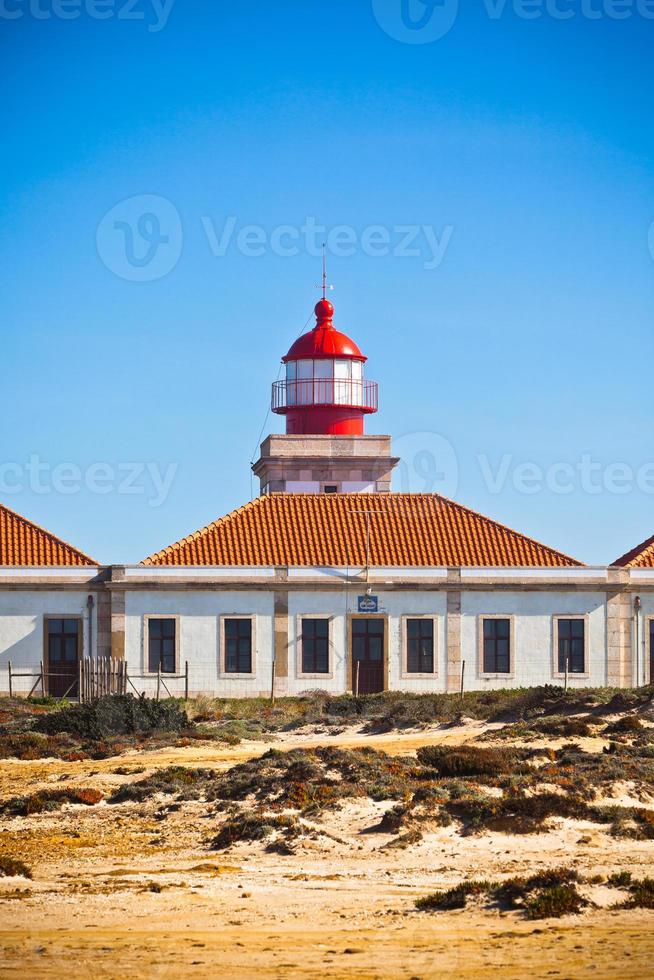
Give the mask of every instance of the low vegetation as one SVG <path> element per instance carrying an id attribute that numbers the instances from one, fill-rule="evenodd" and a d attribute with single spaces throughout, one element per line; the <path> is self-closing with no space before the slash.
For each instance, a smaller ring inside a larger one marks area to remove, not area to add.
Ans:
<path id="1" fill-rule="evenodd" d="M 57 810 L 67 804 L 75 804 L 87 806 L 93 806 L 102 801 L 104 797 L 102 793 L 96 789 L 78 788 L 67 788 L 65 789 L 45 789 L 27 796 L 12 798 L 0 804 L 0 814 L 15 816 L 29 816 L 40 813 Z"/>
<path id="2" fill-rule="evenodd" d="M 36 759 L 50 756 L 69 760 L 110 757 L 132 748 L 186 745 L 195 740 L 212 740 L 236 745 L 241 740 L 270 740 L 278 733 L 308 726 L 326 731 L 357 724 L 367 733 L 437 725 L 456 725 L 464 718 L 506 725 L 494 738 L 572 737 L 604 734 L 619 740 L 635 736 L 649 742 L 654 740 L 636 713 L 651 706 L 654 687 L 625 692 L 606 689 L 565 691 L 563 687 L 547 686 L 538 688 L 445 694 L 412 695 L 396 691 L 358 698 L 350 695 L 333 697 L 319 691 L 301 697 L 278 699 L 274 705 L 267 699 L 214 699 L 202 696 L 190 701 L 170 699 L 159 702 L 129 695 L 100 699 L 87 705 L 61 705 L 48 698 L 0 700 L 0 758 Z M 605 727 L 604 717 L 621 712 L 630 712 L 622 721 Z"/>
<path id="3" fill-rule="evenodd" d="M 464 882 L 448 890 L 430 894 L 418 900 L 415 907 L 422 911 L 447 911 L 466 908 L 472 897 L 486 907 L 495 907 L 505 910 L 519 910 L 527 919 L 541 919 L 579 913 L 588 903 L 576 888 L 580 878 L 573 869 L 560 868 L 537 874 L 528 878 L 514 878 L 498 883 L 483 881 Z"/>
<path id="4" fill-rule="evenodd" d="M 550 828 L 552 819 L 565 818 L 596 823 L 617 836 L 654 840 L 654 811 L 647 806 L 625 806 L 605 803 L 615 785 L 630 781 L 632 793 L 649 800 L 654 789 L 654 752 L 652 746 L 615 744 L 603 752 L 584 752 L 569 743 L 560 749 L 472 745 L 421 747 L 415 757 L 395 757 L 371 748 L 343 749 L 331 746 L 283 751 L 272 749 L 223 773 L 211 770 L 170 767 L 119 788 L 111 795 L 109 803 L 142 802 L 161 794 L 174 796 L 178 801 L 202 800 L 218 815 L 224 813 L 232 829 L 223 840 L 260 839 L 237 836 L 236 829 L 253 809 L 259 822 L 262 815 L 319 817 L 323 811 L 340 807 L 348 801 L 365 800 L 391 804 L 370 832 L 398 835 L 397 846 L 409 846 L 420 841 L 423 831 L 453 823 L 463 836 L 491 831 L 515 834 L 541 833 Z"/>
<path id="5" fill-rule="evenodd" d="M 32 874 L 29 868 L 21 861 L 10 857 L 6 855 L 0 855 L 0 877 L 24 877 L 30 879 L 32 878 Z"/>
<path id="6" fill-rule="evenodd" d="M 654 878 L 635 880 L 629 872 L 614 873 L 605 880 L 601 875 L 585 880 L 572 868 L 555 868 L 526 878 L 518 877 L 495 883 L 483 880 L 465 881 L 451 888 L 426 895 L 416 901 L 416 908 L 420 911 L 443 912 L 464 909 L 473 901 L 483 908 L 519 911 L 526 919 L 545 919 L 577 914 L 590 905 L 590 901 L 580 893 L 579 886 L 603 884 L 622 893 L 627 892 L 628 897 L 614 904 L 614 909 L 654 908 Z"/>
<path id="7" fill-rule="evenodd" d="M 126 695 L 100 698 L 90 703 L 59 706 L 55 709 L 52 705 L 22 700 L 3 701 L 0 707 L 0 758 L 14 758 L 28 760 L 51 757 L 72 761 L 94 758 L 100 759 L 120 754 L 130 748 L 160 747 L 178 742 L 183 738 L 204 737 L 189 720 L 179 701 L 158 701 Z"/>

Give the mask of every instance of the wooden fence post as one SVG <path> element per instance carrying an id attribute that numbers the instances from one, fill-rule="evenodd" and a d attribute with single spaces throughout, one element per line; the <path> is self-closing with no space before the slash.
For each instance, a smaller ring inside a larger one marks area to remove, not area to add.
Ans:
<path id="1" fill-rule="evenodd" d="M 273 706 L 275 702 L 275 693 L 276 671 L 276 661 L 274 657 L 272 661 L 271 676 L 271 692 L 270 701 Z"/>
<path id="2" fill-rule="evenodd" d="M 45 683 L 45 678 L 44 663 L 42 660 L 40 663 L 41 678 L 42 694 L 43 698 L 46 696 L 45 691 L 46 684 Z"/>
<path id="3" fill-rule="evenodd" d="M 160 661 L 158 665 L 157 676 L 157 681 L 156 700 L 159 701 L 160 699 L 161 671 L 161 666 Z"/>
<path id="4" fill-rule="evenodd" d="M 83 657 L 78 662 L 78 699 L 80 704 L 83 703 Z"/>
<path id="5" fill-rule="evenodd" d="M 189 700 L 189 664 L 188 659 L 185 663 L 185 700 Z"/>
<path id="6" fill-rule="evenodd" d="M 464 659 L 462 662 L 461 676 L 460 687 L 460 697 L 463 701 L 464 692 L 464 688 L 465 666 L 466 663 Z"/>
<path id="7" fill-rule="evenodd" d="M 12 665 L 10 659 L 8 662 L 9 688 L 9 697 L 13 699 L 13 692 L 12 669 Z"/>
<path id="8" fill-rule="evenodd" d="M 356 665 L 355 680 L 355 696 L 357 697 L 359 696 L 360 682 L 360 661 L 357 661 Z"/>

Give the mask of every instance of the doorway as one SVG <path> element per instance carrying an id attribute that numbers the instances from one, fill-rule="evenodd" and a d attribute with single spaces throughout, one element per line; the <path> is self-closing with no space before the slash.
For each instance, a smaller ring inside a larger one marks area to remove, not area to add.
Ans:
<path id="1" fill-rule="evenodd" d="M 58 698 L 68 697 L 77 698 L 79 694 L 78 675 L 82 628 L 82 620 L 74 618 L 48 618 L 45 623 L 45 634 L 46 648 L 45 667 L 47 683 L 46 687 L 48 695 Z"/>
<path id="2" fill-rule="evenodd" d="M 371 618 L 366 617 L 352 619 L 352 647 L 351 651 L 352 667 L 352 689 L 357 694 L 363 695 L 383 692 L 385 688 L 385 620 L 381 618 Z"/>

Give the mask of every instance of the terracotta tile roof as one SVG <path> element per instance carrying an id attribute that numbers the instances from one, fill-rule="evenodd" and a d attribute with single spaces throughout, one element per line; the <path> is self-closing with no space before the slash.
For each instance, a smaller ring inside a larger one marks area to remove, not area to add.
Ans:
<path id="1" fill-rule="evenodd" d="M 97 564 L 89 557 L 44 529 L 4 506 L 0 503 L 0 566 L 29 567 L 62 566 L 93 566 Z"/>
<path id="2" fill-rule="evenodd" d="M 197 532 L 144 560 L 144 565 L 187 566 L 308 566 L 331 567 L 362 566 L 366 563 L 366 515 L 360 512 L 367 509 L 375 512 L 370 517 L 370 562 L 371 566 L 444 567 L 573 567 L 580 563 L 463 506 L 435 494 L 319 494 L 305 495 L 280 493 L 260 497 Z"/>
<path id="3" fill-rule="evenodd" d="M 612 565 L 630 568 L 654 568 L 654 535 L 615 561 Z"/>

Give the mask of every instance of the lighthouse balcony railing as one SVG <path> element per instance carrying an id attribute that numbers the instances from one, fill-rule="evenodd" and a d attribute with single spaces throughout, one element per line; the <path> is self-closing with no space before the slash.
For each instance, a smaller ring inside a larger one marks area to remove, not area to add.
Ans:
<path id="1" fill-rule="evenodd" d="M 272 411 L 283 413 L 291 408 L 321 406 L 354 407 L 370 413 L 378 410 L 378 386 L 376 382 L 350 379 L 345 380 L 321 379 L 291 380 L 276 381 L 272 388 Z"/>

